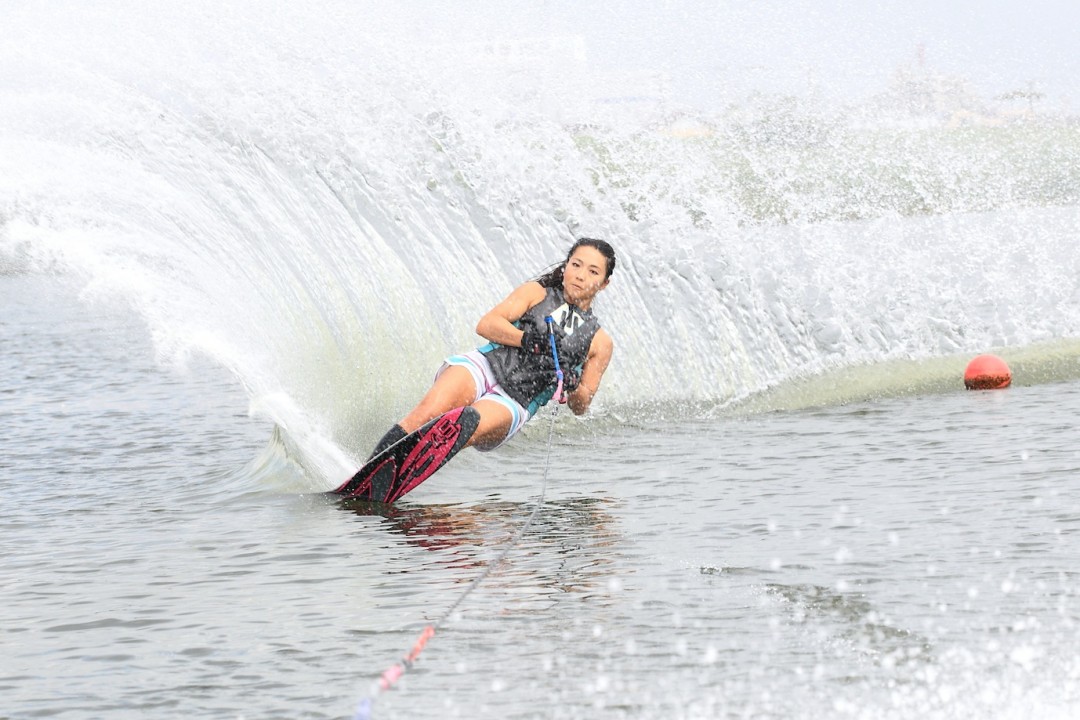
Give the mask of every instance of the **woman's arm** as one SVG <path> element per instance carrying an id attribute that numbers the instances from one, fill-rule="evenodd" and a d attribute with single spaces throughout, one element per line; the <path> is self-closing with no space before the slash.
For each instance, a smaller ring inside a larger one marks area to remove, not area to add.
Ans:
<path id="1" fill-rule="evenodd" d="M 607 368 L 613 353 L 613 343 L 611 338 L 602 328 L 597 331 L 592 340 L 587 358 L 583 366 L 581 378 L 579 385 L 568 397 L 568 405 L 575 415 L 584 414 L 588 409 L 594 396 L 598 389 L 603 375 Z"/>
<path id="2" fill-rule="evenodd" d="M 480 319 L 476 327 L 476 332 L 489 341 L 512 347 L 520 347 L 523 335 L 523 331 L 514 326 L 513 322 L 519 320 L 528 310 L 541 302 L 546 295 L 546 291 L 539 283 L 531 281 L 520 286 Z"/>

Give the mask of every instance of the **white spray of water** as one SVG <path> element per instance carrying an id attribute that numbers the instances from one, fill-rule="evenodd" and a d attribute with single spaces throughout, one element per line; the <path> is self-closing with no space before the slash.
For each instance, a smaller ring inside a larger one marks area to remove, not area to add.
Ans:
<path id="1" fill-rule="evenodd" d="M 693 413 L 831 370 L 1053 341 L 1080 333 L 1078 210 L 1043 206 L 1068 200 L 1068 182 L 1080 169 L 1074 143 L 1049 176 L 1024 170 L 1059 129 L 1033 128 L 1007 136 L 991 160 L 959 152 L 968 136 L 860 133 L 818 109 L 787 103 L 754 102 L 709 120 L 707 135 L 687 138 L 673 134 L 664 109 L 645 117 L 596 103 L 578 60 L 537 69 L 528 56 L 504 67 L 481 56 L 460 65 L 378 35 L 382 18 L 361 7 L 328 2 L 315 9 L 196 5 L 148 10 L 133 4 L 22 9 L 0 34 L 0 255 L 6 268 L 59 270 L 83 279 L 90 293 L 120 294 L 147 321 L 164 362 L 181 363 L 193 351 L 210 355 L 232 372 L 251 394 L 252 410 L 283 428 L 313 474 L 327 478 L 364 455 L 375 438 L 419 397 L 444 355 L 476 344 L 475 319 L 517 285 L 563 255 L 575 236 L 608 238 L 619 250 L 619 268 L 596 308 L 616 341 L 616 354 L 596 409 L 620 415 L 645 407 Z"/>

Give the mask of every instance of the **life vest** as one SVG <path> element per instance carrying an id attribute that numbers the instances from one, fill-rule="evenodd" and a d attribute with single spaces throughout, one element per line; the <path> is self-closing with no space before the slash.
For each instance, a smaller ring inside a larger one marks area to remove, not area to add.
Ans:
<path id="1" fill-rule="evenodd" d="M 519 347 L 490 343 L 478 349 L 485 355 L 497 380 L 507 394 L 533 414 L 550 400 L 558 386 L 550 354 L 538 355 Z M 554 324 L 562 329 L 564 336 L 560 341 L 560 365 L 564 372 L 571 369 L 579 374 L 588 355 L 593 337 L 600 328 L 599 320 L 591 310 L 584 310 L 566 302 L 561 288 L 547 288 L 544 299 L 525 313 L 514 325 L 520 328 L 530 323 L 546 329 L 545 317 L 552 317 Z"/>

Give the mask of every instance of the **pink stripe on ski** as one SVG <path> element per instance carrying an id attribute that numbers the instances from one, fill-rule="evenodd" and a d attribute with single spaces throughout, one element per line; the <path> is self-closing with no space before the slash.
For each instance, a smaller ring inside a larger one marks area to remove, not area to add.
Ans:
<path id="1" fill-rule="evenodd" d="M 446 459 L 452 452 L 455 443 L 461 432 L 461 427 L 457 422 L 462 409 L 458 409 L 442 416 L 439 420 L 424 436 L 402 464 L 398 472 L 397 492 L 386 501 L 391 502 L 407 493 L 425 480 L 443 465 Z"/>

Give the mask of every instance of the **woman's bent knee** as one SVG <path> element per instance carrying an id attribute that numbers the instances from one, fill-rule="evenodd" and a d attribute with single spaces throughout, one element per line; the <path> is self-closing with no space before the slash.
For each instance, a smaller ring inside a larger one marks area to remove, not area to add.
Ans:
<path id="1" fill-rule="evenodd" d="M 513 416 L 507 408 L 500 403 L 489 400 L 481 400 L 472 405 L 480 414 L 480 421 L 468 444 L 481 450 L 490 449 L 500 444 L 505 440 L 513 422 Z"/>
<path id="2" fill-rule="evenodd" d="M 443 371 L 421 401 L 399 424 L 407 432 L 411 433 L 429 421 L 452 409 L 472 404 L 476 397 L 476 388 L 471 373 L 462 367 L 450 366 Z"/>

